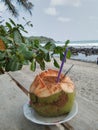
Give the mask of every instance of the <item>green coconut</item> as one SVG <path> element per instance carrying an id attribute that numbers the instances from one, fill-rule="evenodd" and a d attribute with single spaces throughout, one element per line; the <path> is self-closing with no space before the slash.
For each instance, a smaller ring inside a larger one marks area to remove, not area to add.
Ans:
<path id="1" fill-rule="evenodd" d="M 74 101 L 75 96 L 75 92 L 74 85 L 70 78 L 67 76 L 63 78 L 63 74 L 61 74 L 60 81 L 59 83 L 56 83 L 57 75 L 58 75 L 58 71 L 52 70 L 47 70 L 36 76 L 32 84 L 31 83 L 30 92 L 30 104 L 33 108 L 39 115 L 47 117 L 51 117 L 63 115 L 69 113 L 71 111 Z"/>

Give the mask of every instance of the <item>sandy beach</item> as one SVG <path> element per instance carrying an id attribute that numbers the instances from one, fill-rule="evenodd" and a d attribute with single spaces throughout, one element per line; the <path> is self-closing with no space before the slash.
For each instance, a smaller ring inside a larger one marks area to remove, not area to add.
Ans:
<path id="1" fill-rule="evenodd" d="M 64 64 L 63 71 L 62 70 L 63 74 L 65 72 L 70 68 L 72 64 L 74 64 L 73 68 L 71 70 L 68 74 L 71 78 L 75 84 L 76 90 L 76 100 L 78 103 L 79 109 L 78 113 L 75 118 L 68 122 L 74 127 L 75 130 L 96 130 L 98 129 L 93 129 L 94 121 L 98 121 L 98 65 L 94 63 L 90 63 L 73 60 L 66 60 L 68 61 Z M 23 113 L 23 109 L 22 109 L 24 104 L 28 99 L 28 98 L 15 84 L 7 74 L 3 74 L 5 75 L 0 75 L 0 92 L 2 92 L 0 95 L 0 117 L 2 117 L 2 119 L 0 121 L 0 130 L 12 130 L 14 129 L 21 130 L 21 129 L 28 130 L 26 129 L 31 130 L 34 128 L 36 130 L 42 129 L 45 130 L 44 126 L 38 125 L 34 123 L 30 122 L 24 117 Z M 24 66 L 22 70 L 14 72 L 10 72 L 11 75 L 27 89 L 29 90 L 29 88 L 36 74 L 37 74 L 41 71 L 38 65 L 37 68 L 36 72 L 34 72 L 30 71 L 29 66 Z M 53 69 L 57 69 L 53 66 L 52 62 L 48 63 L 47 62 L 46 69 L 52 68 Z M 51 125 L 50 130 L 56 130 L 58 129 L 53 126 L 52 127 Z M 60 63 L 59 59 L 58 62 Z"/>
<path id="2" fill-rule="evenodd" d="M 75 84 L 76 88 L 77 95 L 80 96 L 81 96 L 87 100 L 88 100 L 93 103 L 97 106 L 98 106 L 98 65 L 95 63 L 86 62 L 74 60 L 66 60 L 68 61 L 64 64 L 63 71 L 61 72 L 65 73 L 68 69 L 69 68 L 70 68 L 72 64 L 74 65 L 70 72 L 68 74 L 71 78 Z M 49 64 L 47 68 L 51 68 L 51 64 Z M 59 63 L 60 65 L 60 62 Z"/>
<path id="3" fill-rule="evenodd" d="M 95 63 L 90 63 L 79 61 L 72 60 L 68 60 L 67 63 L 66 63 L 64 68 L 65 68 L 66 71 L 67 67 L 70 67 L 72 63 L 73 65 L 74 63 L 74 66 L 70 72 L 69 75 L 75 83 L 76 87 L 77 95 L 80 96 L 81 96 L 87 100 L 88 100 L 93 103 L 97 106 L 98 106 L 98 65 Z"/>

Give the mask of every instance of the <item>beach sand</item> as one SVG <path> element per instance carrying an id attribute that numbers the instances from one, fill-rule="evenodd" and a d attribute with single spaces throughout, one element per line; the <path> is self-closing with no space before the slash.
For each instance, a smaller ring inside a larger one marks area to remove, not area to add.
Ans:
<path id="1" fill-rule="evenodd" d="M 74 82 L 76 86 L 76 91 L 78 96 L 82 96 L 82 98 L 84 98 L 89 101 L 93 103 L 97 106 L 98 106 L 98 65 L 94 63 L 89 63 L 80 61 L 68 60 L 64 67 L 66 70 L 72 65 L 70 64 L 74 64 L 74 66 L 70 72 L 69 75 L 72 79 Z"/>

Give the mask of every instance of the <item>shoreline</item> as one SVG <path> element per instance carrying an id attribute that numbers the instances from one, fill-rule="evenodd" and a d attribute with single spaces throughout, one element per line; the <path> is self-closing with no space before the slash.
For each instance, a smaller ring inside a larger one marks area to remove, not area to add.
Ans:
<path id="1" fill-rule="evenodd" d="M 74 56 L 76 55 L 71 55 L 70 59 L 67 60 L 72 60 L 84 62 L 97 64 L 97 57 L 98 57 L 97 55 L 95 60 L 92 60 L 93 54 L 92 56 L 88 56 L 91 57 L 89 61 L 88 58 L 89 57 L 84 56 L 88 59 L 84 59 L 80 57 L 79 56 L 79 55 Z M 59 59 L 59 56 L 55 55 L 57 56 L 54 57 Z"/>
<path id="2" fill-rule="evenodd" d="M 97 62 L 95 61 L 90 61 L 81 59 L 77 59 L 71 58 L 68 60 L 80 61 L 81 62 L 90 63 L 97 64 Z"/>
<path id="3" fill-rule="evenodd" d="M 97 62 L 98 54 L 98 49 L 96 48 L 91 47 L 93 48 L 84 48 L 78 47 L 80 48 L 70 47 L 69 50 L 70 50 L 72 54 L 71 55 L 71 59 L 79 60 L 82 61 L 87 62 L 91 62 L 96 63 Z"/>
<path id="4" fill-rule="evenodd" d="M 65 65 L 68 64 L 73 63 L 81 65 L 79 64 L 84 65 L 86 66 L 84 67 L 88 67 L 88 65 L 92 66 L 93 68 L 93 66 L 97 67 L 98 66 L 95 62 L 89 61 L 85 61 L 78 59 L 79 60 L 75 59 L 71 59 L 71 57 L 69 60 L 68 58 L 65 64 Z"/>

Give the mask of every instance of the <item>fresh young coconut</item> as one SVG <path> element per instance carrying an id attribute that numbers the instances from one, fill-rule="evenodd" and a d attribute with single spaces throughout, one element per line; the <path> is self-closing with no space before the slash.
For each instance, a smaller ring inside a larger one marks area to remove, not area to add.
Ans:
<path id="1" fill-rule="evenodd" d="M 30 101 L 31 107 L 33 107 L 35 111 L 41 115 L 41 116 L 45 116 L 49 117 L 58 116 L 69 113 L 71 111 L 74 101 L 75 93 L 75 89 L 74 84 L 68 76 L 63 77 L 65 76 L 62 73 L 60 76 L 60 81 L 57 83 L 56 81 L 58 73 L 58 71 L 53 70 L 49 69 L 49 70 L 43 72 L 36 76 L 33 82 L 30 87 Z"/>

